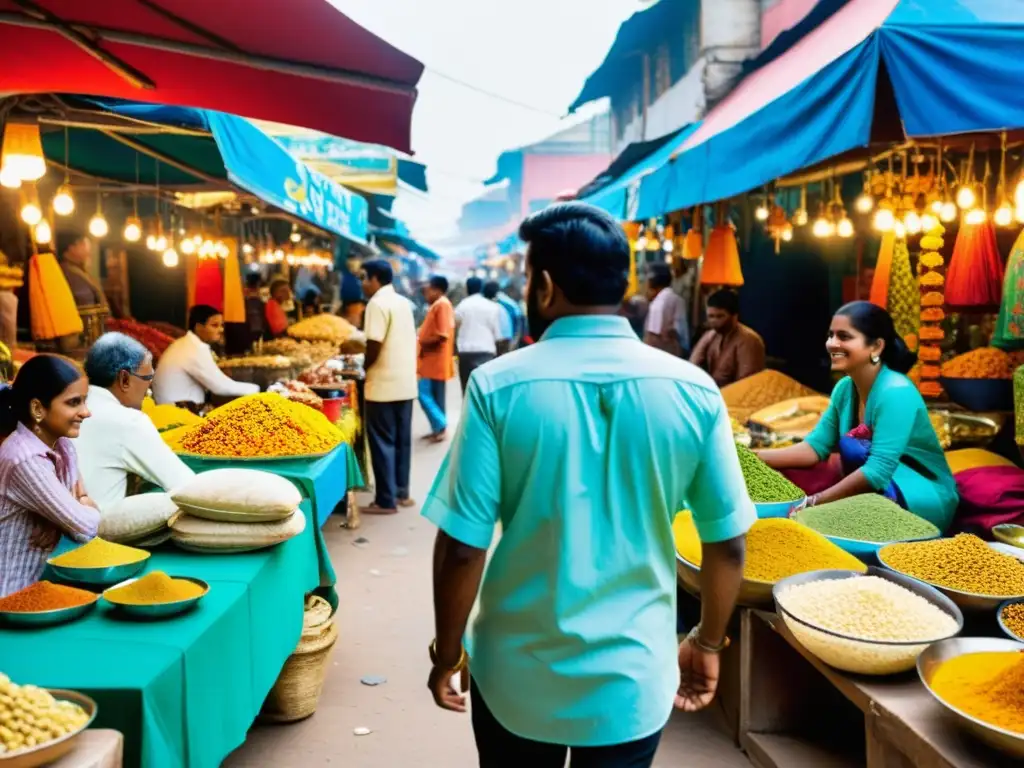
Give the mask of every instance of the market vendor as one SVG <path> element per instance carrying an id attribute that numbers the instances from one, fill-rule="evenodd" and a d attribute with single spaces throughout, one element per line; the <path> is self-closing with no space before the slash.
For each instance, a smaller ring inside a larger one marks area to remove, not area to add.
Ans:
<path id="1" fill-rule="evenodd" d="M 222 341 L 224 330 L 224 318 L 220 310 L 207 305 L 195 305 L 189 312 L 187 333 L 168 347 L 159 361 L 153 382 L 154 399 L 159 404 L 174 404 L 194 410 L 206 403 L 208 394 L 226 397 L 237 397 L 258 393 L 259 385 L 235 381 L 222 372 L 215 362 L 210 345 Z"/>
<path id="2" fill-rule="evenodd" d="M 707 321 L 709 328 L 697 343 L 690 358 L 692 363 L 706 370 L 720 388 L 765 370 L 765 345 L 760 335 L 739 321 L 739 296 L 733 291 L 725 289 L 716 292 L 709 297 L 707 304 Z"/>
<path id="3" fill-rule="evenodd" d="M 78 436 L 82 424 L 90 415 L 87 405 L 88 381 L 80 368 L 70 360 L 56 355 L 38 355 L 24 364 L 11 386 L 0 389 L 0 429 L 6 437 L 0 448 L 0 598 L 37 582 L 63 533 L 79 541 L 87 541 L 96 535 L 101 520 L 95 504 L 86 494 L 79 478 L 76 451 L 70 439 Z"/>
<path id="4" fill-rule="evenodd" d="M 871 302 L 861 301 L 844 305 L 833 318 L 826 345 L 833 370 L 847 375 L 834 388 L 827 411 L 805 441 L 784 449 L 759 451 L 760 458 L 777 470 L 811 468 L 838 452 L 842 468 L 841 478 L 821 493 L 810 496 L 805 503 L 812 506 L 870 492 L 880 493 L 945 531 L 951 522 L 958 503 L 956 485 L 920 394 L 906 374 L 916 361 L 896 332 L 890 314 Z"/>
<path id="5" fill-rule="evenodd" d="M 129 473 L 170 493 L 195 476 L 165 443 L 153 423 L 140 409 L 154 377 L 152 355 L 138 341 L 119 333 L 107 333 L 99 338 L 89 352 L 84 366 L 90 382 L 88 402 L 92 417 L 85 422 L 75 443 L 78 453 L 83 484 L 102 512 L 106 512 L 128 495 Z"/>
<path id="6" fill-rule="evenodd" d="M 61 254 L 61 267 L 72 293 L 77 307 L 107 306 L 108 302 L 102 287 L 90 272 L 93 244 L 89 237 L 81 234 L 75 234 L 68 238 Z"/>
<path id="7" fill-rule="evenodd" d="M 269 289 L 270 297 L 265 307 L 266 325 L 266 335 L 270 338 L 279 338 L 285 335 L 289 325 L 289 319 L 288 315 L 294 308 L 294 302 L 289 284 L 287 280 L 280 278 L 272 282 Z"/>

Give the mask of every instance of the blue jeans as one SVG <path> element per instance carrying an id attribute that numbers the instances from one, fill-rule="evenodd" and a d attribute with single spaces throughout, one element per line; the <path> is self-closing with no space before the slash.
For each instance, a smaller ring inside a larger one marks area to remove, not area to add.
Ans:
<path id="1" fill-rule="evenodd" d="M 418 384 L 419 402 L 427 417 L 433 433 L 439 433 L 446 429 L 447 423 L 445 409 L 446 381 L 420 378 Z"/>
<path id="2" fill-rule="evenodd" d="M 870 440 L 845 435 L 840 438 L 838 446 L 838 452 L 840 456 L 844 475 L 848 475 L 863 467 L 870 456 L 871 444 Z M 890 482 L 886 489 L 880 493 L 885 497 L 906 509 L 907 505 L 901 492 L 894 482 Z"/>

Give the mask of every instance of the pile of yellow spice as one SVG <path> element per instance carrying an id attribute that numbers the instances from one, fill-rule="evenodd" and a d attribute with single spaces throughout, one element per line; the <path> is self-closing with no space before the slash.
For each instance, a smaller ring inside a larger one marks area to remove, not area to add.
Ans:
<path id="1" fill-rule="evenodd" d="M 105 568 L 132 564 L 150 558 L 150 553 L 144 550 L 115 543 L 96 537 L 80 547 L 68 551 L 50 560 L 50 564 L 61 567 L 82 569 L 95 568 Z"/>
<path id="2" fill-rule="evenodd" d="M 106 600 L 112 603 L 124 605 L 158 605 L 179 602 L 199 597 L 204 593 L 204 587 L 186 579 L 176 579 L 161 571 L 154 571 L 130 583 L 106 590 L 103 595 Z"/>
<path id="3" fill-rule="evenodd" d="M 343 442 L 345 435 L 321 413 L 305 405 L 293 402 L 275 393 L 263 393 L 238 399 L 211 412 L 201 424 L 164 434 L 165 440 L 179 453 L 228 458 L 267 458 L 321 454 L 329 452 Z"/>
<path id="4" fill-rule="evenodd" d="M 185 426 L 193 426 L 202 422 L 202 418 L 188 410 L 171 404 L 157 405 L 151 398 L 146 398 L 143 403 L 142 410 L 150 419 L 159 432 L 164 433 Z"/>
<path id="5" fill-rule="evenodd" d="M 887 566 L 914 578 L 936 586 L 963 592 L 999 597 L 1024 597 L 1024 564 L 1015 557 L 998 552 L 977 536 L 970 534 L 959 534 L 952 538 L 894 544 L 884 547 L 879 553 L 879 559 Z"/>
<path id="6" fill-rule="evenodd" d="M 965 654 L 946 661 L 937 669 L 931 683 L 932 689 L 941 699 L 962 712 L 998 728 L 1024 735 L 1024 654 L 1015 651 L 1005 652 L 981 652 Z"/>

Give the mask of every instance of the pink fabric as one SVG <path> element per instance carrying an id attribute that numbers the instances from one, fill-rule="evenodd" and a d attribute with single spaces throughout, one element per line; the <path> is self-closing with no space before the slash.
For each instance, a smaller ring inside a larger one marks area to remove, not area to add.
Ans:
<path id="1" fill-rule="evenodd" d="M 993 467 L 981 467 L 962 471 L 955 476 L 960 502 L 951 529 L 952 533 L 966 532 L 973 533 L 990 540 L 992 526 L 1005 523 L 1024 524 L 1024 471 L 1016 467 L 997 466 Z"/>
<path id="2" fill-rule="evenodd" d="M 843 476 L 839 454 L 833 454 L 829 459 L 807 469 L 797 469 L 781 470 L 784 476 L 804 491 L 808 496 L 820 493 L 826 490 L 842 480 Z"/>

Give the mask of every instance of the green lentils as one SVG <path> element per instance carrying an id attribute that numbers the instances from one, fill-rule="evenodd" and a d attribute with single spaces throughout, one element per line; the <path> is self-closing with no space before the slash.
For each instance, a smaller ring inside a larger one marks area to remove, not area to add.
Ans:
<path id="1" fill-rule="evenodd" d="M 882 543 L 937 536 L 940 532 L 936 526 L 906 510 L 883 496 L 876 494 L 863 494 L 802 510 L 797 516 L 798 521 L 823 534 L 861 541 Z"/>
<path id="2" fill-rule="evenodd" d="M 799 500 L 805 496 L 803 491 L 778 472 L 767 465 L 752 451 L 744 446 L 737 444 L 737 450 L 749 497 L 754 503 L 779 503 Z"/>

